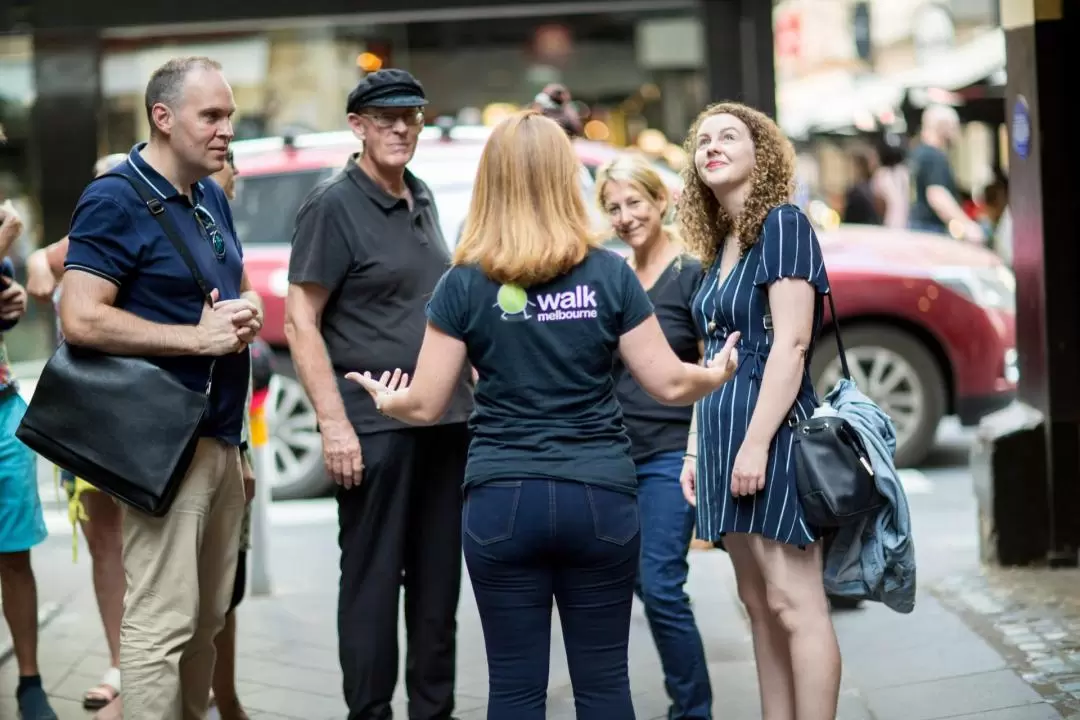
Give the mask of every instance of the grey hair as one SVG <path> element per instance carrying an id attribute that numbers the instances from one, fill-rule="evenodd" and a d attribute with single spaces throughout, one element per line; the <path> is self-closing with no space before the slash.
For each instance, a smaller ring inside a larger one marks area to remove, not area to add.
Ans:
<path id="1" fill-rule="evenodd" d="M 145 108 L 152 135 L 157 132 L 152 112 L 155 105 L 162 104 L 175 109 L 182 99 L 184 84 L 189 73 L 199 70 L 212 70 L 219 71 L 223 68 L 220 63 L 208 57 L 202 56 L 172 58 L 153 72 L 147 85 L 145 93 Z"/>

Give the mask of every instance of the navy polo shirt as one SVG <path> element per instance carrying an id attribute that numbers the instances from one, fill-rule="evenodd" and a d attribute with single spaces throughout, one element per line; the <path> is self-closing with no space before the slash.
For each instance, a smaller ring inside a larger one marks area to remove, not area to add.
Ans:
<path id="1" fill-rule="evenodd" d="M 197 325 L 205 302 L 190 269 L 132 186 L 121 178 L 105 178 L 90 183 L 81 196 L 72 219 L 65 268 L 92 273 L 113 283 L 119 288 L 115 306 L 142 318 L 156 323 Z M 181 194 L 138 154 L 145 144 L 135 145 L 127 160 L 112 170 L 147 184 L 162 201 L 168 215 L 209 285 L 218 289 L 221 301 L 239 297 L 244 261 L 228 203 L 222 189 L 209 179 L 192 186 L 192 200 Z M 240 444 L 248 382 L 249 355 L 246 351 L 216 358 L 210 404 L 201 435 L 218 438 L 235 446 Z M 149 357 L 150 361 L 174 374 L 186 386 L 196 391 L 205 389 L 213 358 L 182 355 L 178 357 Z M 196 205 L 208 211 L 225 240 L 225 259 L 217 261 L 210 240 L 194 216 Z"/>

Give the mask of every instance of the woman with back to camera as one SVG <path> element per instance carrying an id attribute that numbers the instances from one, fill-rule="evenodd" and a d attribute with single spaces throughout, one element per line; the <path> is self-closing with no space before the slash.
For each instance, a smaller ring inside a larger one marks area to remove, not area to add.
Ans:
<path id="1" fill-rule="evenodd" d="M 629 689 L 627 650 L 631 607 L 640 551 L 635 469 L 614 388 L 612 364 L 616 350 L 646 391 L 666 404 L 686 405 L 720 387 L 734 372 L 734 334 L 706 366 L 681 362 L 667 344 L 644 289 L 622 257 L 598 247 L 590 232 L 578 180 L 578 165 L 566 134 L 552 121 L 530 110 L 505 119 L 492 133 L 483 152 L 463 238 L 428 304 L 428 323 L 412 383 L 398 371 L 375 380 L 369 374 L 351 373 L 346 377 L 365 386 L 382 413 L 414 425 L 434 422 L 446 409 L 455 379 L 467 359 L 479 371 L 462 513 L 463 548 L 484 631 L 489 669 L 488 720 L 541 720 L 545 717 L 553 599 L 558 605 L 578 718 L 585 720 L 629 720 L 635 717 Z"/>
<path id="2" fill-rule="evenodd" d="M 808 370 L 823 314 L 823 296 L 830 290 L 818 240 L 808 218 L 788 201 L 793 190 L 794 150 L 775 123 L 762 113 L 736 103 L 721 103 L 704 109 L 690 129 L 686 144 L 695 161 L 684 173 L 686 184 L 678 215 L 685 240 L 708 270 L 692 306 L 707 356 L 739 332 L 739 366 L 732 381 L 697 404 L 682 478 L 688 501 L 696 503 L 698 536 L 707 541 L 722 541 L 734 564 L 739 594 L 750 616 L 764 720 L 832 720 L 836 713 L 840 676 L 840 655 L 823 587 L 822 546 L 818 533 L 804 521 L 796 486 L 793 424 L 812 415 L 818 403 Z"/>
<path id="3" fill-rule="evenodd" d="M 712 695 L 703 645 L 684 586 L 688 575 L 687 554 L 694 530 L 694 513 L 680 489 L 680 476 L 691 418 L 691 407 L 668 407 L 651 398 L 640 386 L 623 363 L 617 359 L 615 369 L 616 387 L 638 477 L 638 500 L 641 529 L 641 555 L 637 587 L 664 670 L 666 690 L 672 702 L 669 720 L 711 719 Z M 670 208 L 670 196 L 658 173 L 643 158 L 621 157 L 603 166 L 597 173 L 598 200 L 619 239 L 631 248 L 630 265 L 652 302 L 655 313 L 668 344 L 683 362 L 698 363 L 703 354 L 690 307 L 702 278 L 702 264 L 684 253 L 681 239 L 663 221 Z"/>

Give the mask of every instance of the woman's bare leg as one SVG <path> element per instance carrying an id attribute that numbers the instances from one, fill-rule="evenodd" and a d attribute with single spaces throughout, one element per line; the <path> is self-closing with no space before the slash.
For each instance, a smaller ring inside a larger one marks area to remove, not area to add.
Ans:
<path id="1" fill-rule="evenodd" d="M 745 534 L 729 534 L 724 537 L 724 546 L 731 558 L 735 569 L 739 595 L 747 610 L 751 623 L 761 702 L 762 720 L 796 720 L 795 707 L 795 690 L 788 634 L 768 605 L 765 580 L 750 544 L 752 537 Z"/>
<path id="2" fill-rule="evenodd" d="M 122 560 L 121 507 L 109 496 L 100 492 L 91 491 L 82 493 L 80 497 L 89 519 L 81 524 L 91 554 L 93 583 L 110 655 L 111 667 L 119 667 L 120 633 L 126 584 Z"/>
<path id="3" fill-rule="evenodd" d="M 750 550 L 757 559 L 765 581 L 767 603 L 778 622 L 786 631 L 789 639 L 791 664 L 793 671 L 796 720 L 835 720 L 841 675 L 841 658 L 826 596 L 823 588 L 822 545 L 820 541 L 804 549 L 752 535 L 749 539 Z"/>

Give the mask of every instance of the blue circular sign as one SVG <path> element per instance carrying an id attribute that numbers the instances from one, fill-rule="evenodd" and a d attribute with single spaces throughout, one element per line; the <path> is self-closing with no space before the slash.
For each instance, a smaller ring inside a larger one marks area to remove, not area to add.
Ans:
<path id="1" fill-rule="evenodd" d="M 1018 95 L 1014 103 L 1011 124 L 1012 145 L 1018 156 L 1025 159 L 1029 156 L 1030 151 L 1032 131 L 1028 104 L 1024 96 Z"/>

